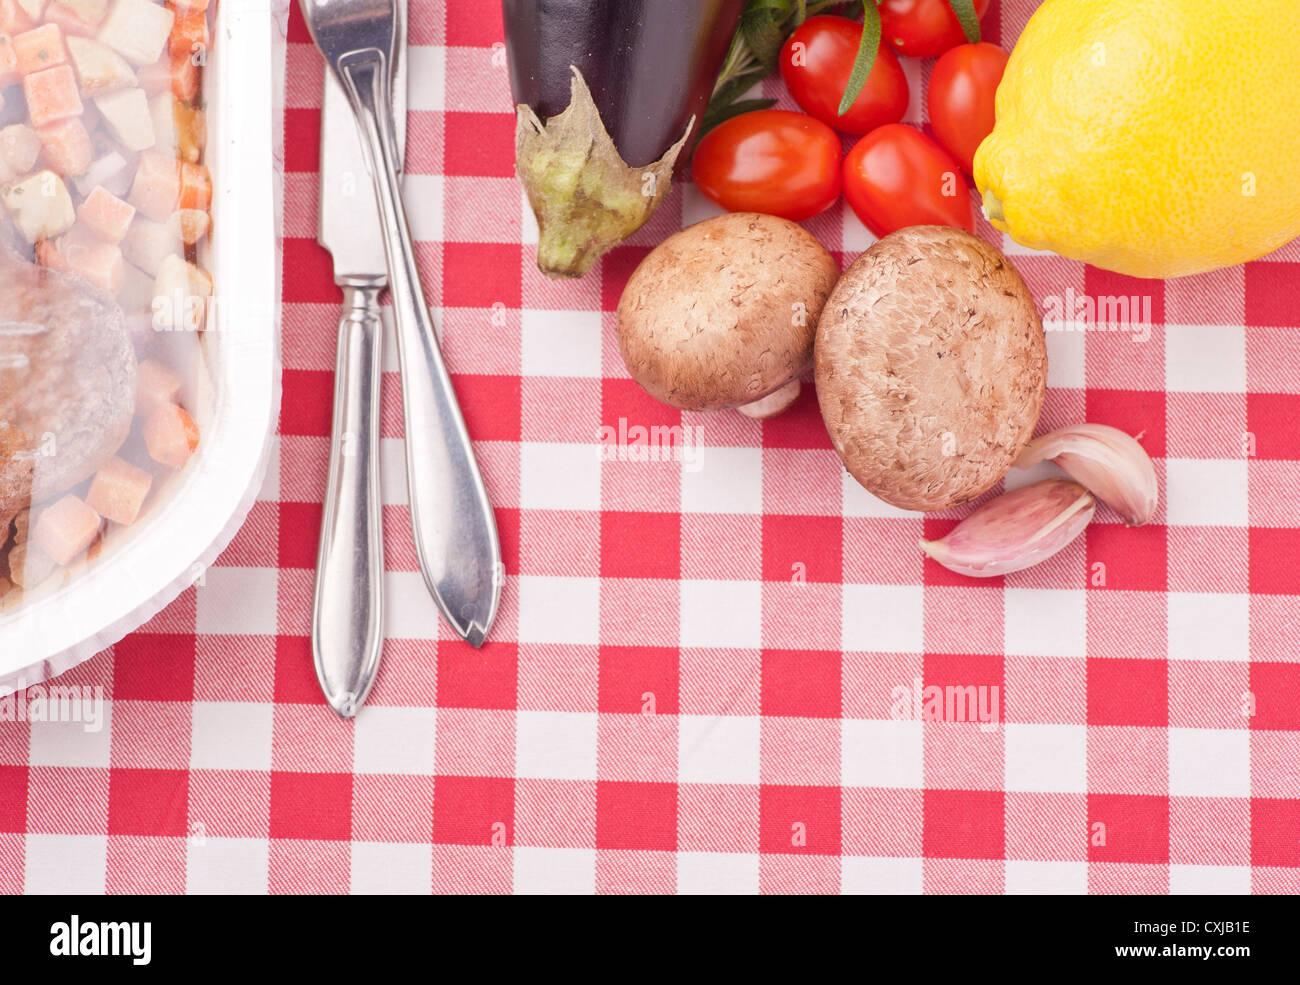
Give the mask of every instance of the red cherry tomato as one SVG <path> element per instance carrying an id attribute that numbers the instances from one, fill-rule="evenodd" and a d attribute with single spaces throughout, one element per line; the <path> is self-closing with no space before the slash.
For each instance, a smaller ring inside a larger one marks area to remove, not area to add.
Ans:
<path id="1" fill-rule="evenodd" d="M 929 57 L 936 56 L 967 40 L 957 17 L 947 0 L 881 0 L 880 7 L 883 40 L 901 54 L 916 57 Z M 977 16 L 982 18 L 992 0 L 973 0 Z"/>
<path id="2" fill-rule="evenodd" d="M 881 125 L 900 121 L 907 108 L 909 97 L 906 77 L 895 55 L 882 42 L 872 69 L 861 91 L 847 112 L 841 117 L 838 112 L 862 38 L 863 26 L 859 23 L 838 16 L 814 16 L 796 29 L 784 45 L 780 59 L 781 76 L 797 104 L 807 113 L 836 129 L 847 133 L 864 134 Z"/>
<path id="3" fill-rule="evenodd" d="M 779 110 L 761 110 L 736 116 L 718 125 L 702 138 L 695 151 L 692 163 L 692 178 L 702 193 L 728 211 L 748 211 L 766 213 L 799 222 L 825 210 L 839 198 L 841 145 L 839 136 L 825 124 L 805 114 Z"/>
<path id="4" fill-rule="evenodd" d="M 955 157 L 967 173 L 973 173 L 973 158 L 980 143 L 993 131 L 995 120 L 995 95 L 1010 55 L 1002 49 L 989 43 L 959 45 L 951 49 L 938 59 L 932 70 L 927 97 L 929 117 L 939 143 Z"/>
<path id="5" fill-rule="evenodd" d="M 974 232 L 974 215 L 967 184 L 956 161 L 938 144 L 922 133 L 904 124 L 891 124 L 877 129 L 861 139 L 844 158 L 844 195 L 852 209 L 874 235 L 881 237 L 906 226 L 932 224 L 952 226 Z"/>

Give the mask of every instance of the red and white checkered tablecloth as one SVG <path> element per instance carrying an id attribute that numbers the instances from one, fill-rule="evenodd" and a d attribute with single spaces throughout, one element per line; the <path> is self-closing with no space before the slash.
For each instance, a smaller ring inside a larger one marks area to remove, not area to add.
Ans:
<path id="1" fill-rule="evenodd" d="M 205 578 L 147 625 L 61 680 L 105 688 L 109 723 L 98 733 L 75 725 L 0 723 L 0 891 L 981 892 L 1298 892 L 1300 871 L 1300 243 L 1248 266 L 1168 283 L 1134 281 L 1002 242 L 1038 298 L 1150 296 L 1152 325 L 1126 332 L 1049 330 L 1050 377 L 1042 429 L 1086 419 L 1140 432 L 1161 474 L 1163 505 L 1150 526 L 1128 530 L 1106 509 L 1078 542 L 1040 568 L 976 584 L 923 560 L 916 539 L 948 530 L 956 516 L 902 514 L 873 500 L 844 475 L 808 393 L 791 413 L 762 424 L 734 414 L 687 415 L 655 403 L 627 377 L 614 342 L 613 313 L 624 279 L 655 241 L 713 210 L 689 187 L 673 193 L 647 228 L 576 283 L 549 283 L 533 267 L 535 229 L 513 174 L 513 124 L 498 3 L 413 0 L 407 197 L 446 352 L 498 515 L 509 579 L 491 643 L 477 652 L 448 635 L 421 583 L 408 528 L 397 386 L 390 353 L 383 414 L 388 636 L 381 675 L 360 718 L 344 723 L 324 705 L 310 664 L 309 617 L 329 432 L 338 294 L 315 233 L 321 66 L 295 8 L 288 50 L 283 323 L 284 407 L 271 473 L 244 529 Z M 601 458 L 601 427 L 688 426 L 701 445 L 699 466 Z M 998 726 L 899 719 L 898 696 L 929 685 L 979 688 L 999 698 Z M 846 264 L 872 240 L 845 208 L 807 224 Z M 1009 48 L 1036 2 L 1001 0 L 985 20 L 985 35 Z M 925 64 L 905 59 L 914 94 L 908 120 L 922 123 Z"/>

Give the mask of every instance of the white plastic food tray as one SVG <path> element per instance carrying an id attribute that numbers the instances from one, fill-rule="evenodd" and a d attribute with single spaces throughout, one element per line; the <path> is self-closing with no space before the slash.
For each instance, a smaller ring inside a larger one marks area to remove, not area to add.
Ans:
<path id="1" fill-rule="evenodd" d="M 212 261 L 216 305 L 201 345 L 211 380 L 199 412 L 202 435 L 197 453 L 135 528 L 114 539 L 57 590 L 41 593 L 0 615 L 0 696 L 42 681 L 86 660 L 146 621 L 197 580 L 233 536 L 250 509 L 264 472 L 280 399 L 278 328 L 278 251 L 275 225 L 277 172 L 272 128 L 281 89 L 285 0 L 218 0 L 212 51 L 204 84 L 209 132 L 207 158 L 214 180 Z"/>

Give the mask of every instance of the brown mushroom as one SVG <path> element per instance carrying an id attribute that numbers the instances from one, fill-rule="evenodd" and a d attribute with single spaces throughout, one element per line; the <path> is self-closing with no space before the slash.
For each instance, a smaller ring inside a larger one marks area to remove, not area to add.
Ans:
<path id="1" fill-rule="evenodd" d="M 1046 384 L 1045 338 L 1033 299 L 1019 274 L 996 248 L 963 231 L 937 225 L 906 228 L 879 241 L 850 265 L 828 301 L 816 335 L 815 370 L 820 407 L 833 443 L 849 472 L 871 493 L 900 509 L 939 510 L 961 504 L 985 492 L 1003 477 L 1031 436 L 1039 416 Z"/>
<path id="2" fill-rule="evenodd" d="M 804 228 L 778 217 L 754 213 L 730 213 L 697 223 L 667 238 L 641 261 L 626 285 L 618 307 L 619 346 L 630 375 L 653 396 L 667 404 L 692 411 L 740 408 L 752 416 L 769 416 L 784 409 L 798 395 L 798 380 L 810 365 L 818 318 L 840 272 L 834 258 Z"/>

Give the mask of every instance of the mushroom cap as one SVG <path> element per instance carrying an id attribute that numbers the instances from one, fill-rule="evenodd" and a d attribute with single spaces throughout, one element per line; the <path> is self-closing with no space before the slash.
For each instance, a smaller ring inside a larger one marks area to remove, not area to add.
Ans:
<path id="1" fill-rule="evenodd" d="M 650 394 L 666 404 L 689 410 L 717 410 L 737 407 L 763 398 L 801 376 L 810 366 L 818 318 L 840 272 L 836 260 L 811 234 L 791 221 L 759 213 L 729 213 L 697 223 L 668 237 L 646 256 L 630 277 L 619 302 L 617 318 L 620 350 L 631 376 Z"/>
<path id="2" fill-rule="evenodd" d="M 1029 439 L 1038 420 L 1046 385 L 1046 347 L 1041 321 L 1031 295 L 1020 275 L 997 249 L 965 231 L 939 226 L 916 226 L 893 233 L 872 246 L 848 268 L 829 299 L 818 327 L 815 356 L 816 383 L 821 410 L 833 444 L 849 472 L 870 492 L 899 509 L 940 510 L 972 500 L 1000 481 Z"/>

